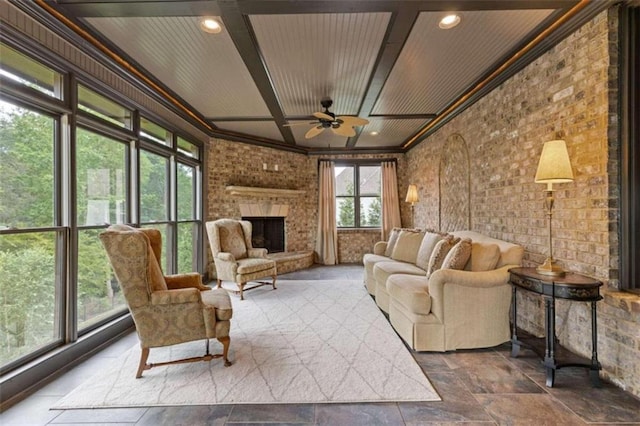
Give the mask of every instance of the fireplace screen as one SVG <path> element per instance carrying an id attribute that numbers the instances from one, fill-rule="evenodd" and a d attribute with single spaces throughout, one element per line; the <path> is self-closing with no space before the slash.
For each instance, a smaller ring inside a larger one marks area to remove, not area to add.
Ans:
<path id="1" fill-rule="evenodd" d="M 243 217 L 243 219 L 251 222 L 253 227 L 252 234 L 252 244 L 254 248 L 266 248 L 269 253 L 283 252 L 285 248 L 285 240 L 284 217 Z"/>

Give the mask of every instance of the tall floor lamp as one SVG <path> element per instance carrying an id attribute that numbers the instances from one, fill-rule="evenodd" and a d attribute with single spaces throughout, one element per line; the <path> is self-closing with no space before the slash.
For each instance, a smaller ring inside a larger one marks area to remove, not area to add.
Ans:
<path id="1" fill-rule="evenodd" d="M 408 188 L 405 201 L 409 203 L 411 203 L 411 227 L 415 226 L 414 225 L 414 206 L 419 200 L 418 196 L 417 187 L 415 184 L 409 184 Z"/>
<path id="2" fill-rule="evenodd" d="M 548 220 L 549 255 L 543 264 L 537 267 L 536 271 L 541 274 L 555 276 L 563 276 L 565 272 L 556 262 L 553 258 L 552 245 L 552 213 L 554 202 L 554 198 L 552 186 L 553 183 L 561 183 L 572 182 L 574 179 L 565 141 L 563 140 L 553 140 L 545 143 L 542 152 L 535 177 L 535 183 L 547 183 L 545 199 L 545 207 Z"/>

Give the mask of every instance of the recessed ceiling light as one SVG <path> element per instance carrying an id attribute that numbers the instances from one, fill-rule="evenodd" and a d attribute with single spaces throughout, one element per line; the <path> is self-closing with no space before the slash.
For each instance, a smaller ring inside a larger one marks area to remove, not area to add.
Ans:
<path id="1" fill-rule="evenodd" d="M 375 136 L 376 136 L 380 133 L 376 131 L 372 131 L 371 130 L 370 135 Z"/>
<path id="2" fill-rule="evenodd" d="M 460 16 L 456 14 L 451 14 L 442 18 L 439 23 L 439 27 L 442 29 L 448 29 L 452 28 L 456 26 L 460 23 Z"/>
<path id="3" fill-rule="evenodd" d="M 204 31 L 208 33 L 211 33 L 216 34 L 221 32 L 222 28 L 222 27 L 218 20 L 214 18 L 209 17 L 205 17 L 200 20 L 200 28 Z"/>

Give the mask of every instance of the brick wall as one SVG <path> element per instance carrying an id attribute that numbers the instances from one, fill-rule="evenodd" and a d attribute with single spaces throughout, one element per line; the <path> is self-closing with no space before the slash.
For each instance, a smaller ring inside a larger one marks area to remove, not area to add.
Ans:
<path id="1" fill-rule="evenodd" d="M 289 205 L 289 215 L 285 218 L 286 244 L 285 251 L 300 251 L 313 250 L 314 246 L 317 217 L 317 197 L 318 185 L 316 160 L 305 155 L 214 138 L 210 143 L 208 151 L 208 169 L 205 183 L 208 189 L 205 213 L 207 221 L 222 218 L 241 218 L 239 203 L 255 204 L 264 202 Z M 268 188 L 305 190 L 304 194 L 291 197 L 274 196 L 264 197 L 237 195 L 229 195 L 225 188 L 230 185 Z M 269 170 L 262 170 L 265 162 Z M 272 169 L 278 164 L 278 172 Z"/>
<path id="2" fill-rule="evenodd" d="M 290 205 L 290 212 L 285 220 L 286 234 L 286 251 L 313 250 L 315 246 L 317 222 L 318 178 L 318 158 L 274 149 L 218 139 L 210 140 L 207 157 L 208 165 L 206 180 L 207 189 L 206 220 L 213 220 L 224 217 L 241 218 L 239 203 L 252 203 L 269 202 Z M 338 257 L 340 263 L 360 263 L 364 254 L 372 251 L 374 243 L 380 240 L 380 231 L 339 230 L 338 235 Z M 305 190 L 305 194 L 294 198 L 282 197 L 264 197 L 230 196 L 224 188 L 229 185 L 266 187 Z M 399 192 L 406 191 L 406 184 L 401 171 L 405 168 L 402 154 L 372 154 L 368 155 L 338 155 L 322 157 L 335 160 L 342 159 L 383 159 L 396 158 L 398 162 Z M 269 171 L 263 171 L 263 163 L 267 163 Z M 276 163 L 280 171 L 272 171 Z"/>
<path id="3" fill-rule="evenodd" d="M 523 245 L 525 249 L 525 266 L 533 266 L 542 262 L 548 253 L 548 231 L 543 202 L 544 186 L 533 182 L 543 143 L 559 136 L 566 140 L 575 176 L 575 182 L 555 185 L 556 202 L 553 219 L 554 255 L 566 269 L 604 280 L 606 300 L 598 303 L 598 348 L 604 376 L 640 397 L 640 313 L 637 308 L 638 299 L 615 291 L 617 275 L 618 151 L 615 110 L 615 66 L 610 66 L 610 47 L 615 48 L 616 16 L 605 11 L 440 129 L 406 154 L 407 180 L 418 184 L 422 201 L 416 206 L 416 227 L 437 227 L 441 221 L 439 167 L 448 138 L 458 134 L 466 143 L 470 160 L 469 170 L 471 210 L 470 216 L 471 229 L 501 239 Z M 590 313 L 588 304 L 559 302 L 557 314 L 558 336 L 562 344 L 590 358 Z M 525 294 L 519 301 L 519 325 L 540 336 L 544 328 L 540 297 Z"/>

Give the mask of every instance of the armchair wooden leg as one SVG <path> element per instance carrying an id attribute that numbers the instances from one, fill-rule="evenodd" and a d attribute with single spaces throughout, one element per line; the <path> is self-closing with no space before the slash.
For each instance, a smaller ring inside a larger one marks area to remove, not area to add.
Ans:
<path id="1" fill-rule="evenodd" d="M 223 280 L 219 279 L 217 281 L 217 288 L 222 288 L 222 281 Z"/>
<path id="2" fill-rule="evenodd" d="M 239 288 L 240 300 L 244 300 L 243 293 L 244 287 L 246 283 L 239 283 L 238 286 Z"/>
<path id="3" fill-rule="evenodd" d="M 272 278 L 272 283 L 273 289 L 274 289 L 278 288 L 276 287 L 276 283 L 277 275 L 273 275 Z"/>
<path id="4" fill-rule="evenodd" d="M 223 354 L 224 366 L 227 367 L 232 365 L 232 362 L 228 360 L 228 352 L 230 344 L 230 338 L 231 337 L 228 336 L 224 337 L 216 338 L 222 343 L 223 347 Z"/>
<path id="5" fill-rule="evenodd" d="M 142 348 L 142 349 L 139 366 L 136 374 L 136 378 L 141 378 L 143 370 L 148 369 L 146 364 L 150 352 L 150 348 Z"/>

